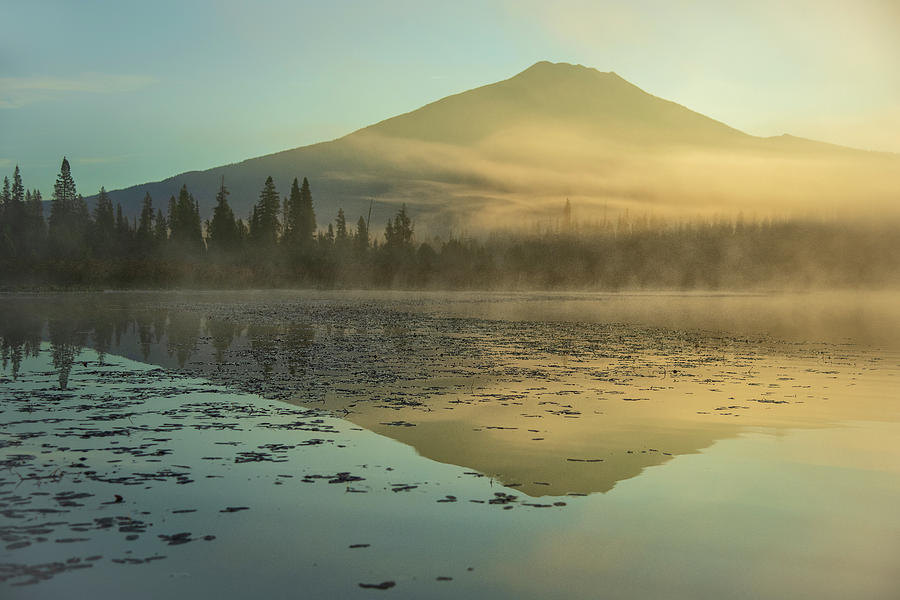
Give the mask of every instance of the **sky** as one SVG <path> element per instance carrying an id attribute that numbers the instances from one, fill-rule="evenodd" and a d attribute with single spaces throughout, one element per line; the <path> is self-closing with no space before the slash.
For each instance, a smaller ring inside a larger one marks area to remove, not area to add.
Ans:
<path id="1" fill-rule="evenodd" d="M 331 139 L 458 92 L 511 77 L 539 60 L 575 63 L 617 73 L 643 89 L 755 135 L 791 134 L 866 149 L 900 153 L 900 0 L 684 0 L 635 0 L 630 2 L 517 0 L 434 2 L 424 0 L 334 1 L 97 1 L 3 0 L 4 33 L 0 40 L 0 174 L 10 175 L 18 163 L 27 188 L 39 188 L 48 198 L 63 155 L 68 156 L 80 193 L 93 194 L 103 185 L 110 190 Z"/>

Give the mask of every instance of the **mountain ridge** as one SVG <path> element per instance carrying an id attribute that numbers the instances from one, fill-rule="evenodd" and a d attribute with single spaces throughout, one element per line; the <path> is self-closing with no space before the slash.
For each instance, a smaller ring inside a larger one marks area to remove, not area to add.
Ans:
<path id="1" fill-rule="evenodd" d="M 859 150 L 789 135 L 756 137 L 671 101 L 652 95 L 613 72 L 603 72 L 581 65 L 540 61 L 510 78 L 454 94 L 327 141 L 289 149 L 207 169 L 188 171 L 160 180 L 111 191 L 112 201 L 122 203 L 126 215 L 137 215 L 144 193 L 150 193 L 159 208 L 185 184 L 198 200 L 204 217 L 210 215 L 214 196 L 223 175 L 236 215 L 246 216 L 265 178 L 271 174 L 283 196 L 294 177 L 309 177 L 321 223 L 332 219 L 340 206 L 351 219 L 365 212 L 373 196 L 378 198 L 378 219 L 386 218 L 403 201 L 419 219 L 442 221 L 449 211 L 454 213 L 450 222 L 457 225 L 467 220 L 465 213 L 528 191 L 529 183 L 518 186 L 516 178 L 534 171 L 534 184 L 547 199 L 566 195 L 621 205 L 642 197 L 657 203 L 669 186 L 687 194 L 690 188 L 676 162 L 650 163 L 654 157 L 699 154 L 715 163 L 722 154 L 736 157 L 732 163 L 752 156 L 756 163 L 796 162 L 800 153 L 825 160 L 897 159 L 897 155 Z M 639 177 L 630 183 L 622 181 L 625 172 L 640 171 L 664 178 L 674 176 L 674 182 L 649 191 Z M 728 196 L 728 189 L 697 190 L 699 197 Z M 818 167 L 810 166 L 804 177 L 814 176 Z"/>

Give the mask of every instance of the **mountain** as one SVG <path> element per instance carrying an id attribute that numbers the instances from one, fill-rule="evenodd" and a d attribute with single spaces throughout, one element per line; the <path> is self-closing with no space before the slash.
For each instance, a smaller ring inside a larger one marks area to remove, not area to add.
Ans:
<path id="1" fill-rule="evenodd" d="M 785 135 L 771 138 L 754 137 L 675 103 L 654 96 L 616 75 L 574 64 L 540 62 L 509 79 L 457 94 L 336 139 L 206 170 L 186 172 L 164 180 L 114 191 L 111 197 L 133 216 L 148 191 L 160 207 L 185 183 L 199 201 L 204 215 L 210 215 L 216 190 L 223 175 L 236 215 L 247 215 L 266 177 L 272 175 L 283 196 L 294 177 L 309 177 L 320 224 L 332 219 L 341 206 L 352 222 L 374 203 L 373 227 L 379 227 L 404 201 L 421 227 L 435 233 L 532 223 L 556 214 L 569 197 L 579 217 L 590 219 L 628 209 L 638 213 L 686 216 L 711 213 L 818 214 L 822 211 L 859 210 L 861 197 L 873 211 L 891 206 L 900 193 L 900 156 L 865 152 Z"/>

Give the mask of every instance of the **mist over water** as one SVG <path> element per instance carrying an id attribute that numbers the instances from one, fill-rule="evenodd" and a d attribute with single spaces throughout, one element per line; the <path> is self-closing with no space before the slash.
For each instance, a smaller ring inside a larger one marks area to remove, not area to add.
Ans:
<path id="1" fill-rule="evenodd" d="M 887 600 L 897 593 L 898 423 L 896 380 L 900 371 L 897 294 L 508 293 L 209 291 L 7 296 L 0 300 L 3 420 L 0 506 L 6 515 L 0 575 L 15 599 L 58 594 L 70 585 L 106 596 L 127 572 L 131 596 L 148 598 L 162 590 L 242 597 L 250 590 L 277 596 L 306 580 L 320 595 L 343 596 L 384 584 L 398 597 L 544 598 L 563 588 L 567 597 L 594 597 L 601 587 L 614 597 L 725 595 L 739 582 L 752 596 L 838 598 L 864 590 L 866 597 Z M 250 548 L 239 570 L 221 568 L 237 548 Z"/>

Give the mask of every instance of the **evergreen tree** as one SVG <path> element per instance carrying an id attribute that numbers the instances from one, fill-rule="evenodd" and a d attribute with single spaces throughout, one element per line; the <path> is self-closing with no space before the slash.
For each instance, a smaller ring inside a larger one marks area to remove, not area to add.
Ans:
<path id="1" fill-rule="evenodd" d="M 348 230 L 345 215 L 343 209 L 339 209 L 335 223 L 335 237 L 334 246 L 336 263 L 340 265 L 346 262 L 352 250 L 352 245 L 353 241 Z"/>
<path id="2" fill-rule="evenodd" d="M 173 232 L 175 228 L 174 222 L 176 218 L 177 202 L 174 195 L 171 195 L 168 204 L 168 216 L 167 220 L 168 228 L 168 237 L 174 237 Z"/>
<path id="3" fill-rule="evenodd" d="M 216 205 L 213 212 L 213 217 L 207 228 L 208 242 L 210 249 L 214 249 L 220 252 L 233 252 L 239 247 L 239 229 L 232 210 L 227 201 L 228 191 L 224 184 L 224 177 L 216 197 Z"/>
<path id="4" fill-rule="evenodd" d="M 77 194 L 74 181 L 72 177 L 69 163 L 64 156 L 61 169 L 54 186 L 54 190 L 51 203 L 51 212 L 49 222 L 51 236 L 56 237 L 55 233 L 64 227 L 63 221 L 70 216 L 75 204 Z"/>
<path id="5" fill-rule="evenodd" d="M 369 245 L 369 236 L 367 223 L 364 218 L 360 216 L 354 238 L 354 250 L 359 255 L 363 255 L 367 252 Z"/>
<path id="6" fill-rule="evenodd" d="M 92 241 L 93 250 L 96 256 L 103 258 L 108 258 L 111 256 L 116 236 L 116 224 L 112 202 L 104 187 L 101 187 L 98 195 L 94 213 L 94 217 Z"/>
<path id="7" fill-rule="evenodd" d="M 81 194 L 77 194 L 72 213 L 73 213 L 74 221 L 82 235 L 82 239 L 86 238 L 91 225 L 91 219 L 86 201 Z"/>
<path id="8" fill-rule="evenodd" d="M 49 219 L 49 235 L 51 247 L 55 255 L 67 258 L 72 258 L 84 255 L 87 249 L 87 237 L 90 226 L 90 216 L 83 198 L 77 194 L 75 183 L 71 173 L 69 162 L 64 156 L 59 174 L 56 181 L 51 202 L 51 211 Z"/>
<path id="9" fill-rule="evenodd" d="M 139 250 L 143 253 L 149 252 L 154 247 L 154 215 L 152 199 L 148 191 L 145 196 L 142 202 L 142 207 L 136 231 L 136 239 Z"/>
<path id="10" fill-rule="evenodd" d="M 199 215 L 199 206 L 183 184 L 177 201 L 172 197 L 170 201 L 168 225 L 170 232 L 170 240 L 184 249 L 194 252 L 202 250 L 203 245 L 201 221 Z"/>
<path id="11" fill-rule="evenodd" d="M 43 200 L 41 192 L 37 189 L 33 189 L 31 195 L 31 199 L 30 203 L 27 203 L 30 208 L 30 212 L 33 218 L 38 218 L 43 222 Z"/>
<path id="12" fill-rule="evenodd" d="M 258 208 L 255 204 L 251 209 L 251 213 L 248 222 L 248 239 L 252 239 L 255 231 L 259 231 L 259 213 Z"/>
<path id="13" fill-rule="evenodd" d="M 39 190 L 35 189 L 31 192 L 30 199 L 26 199 L 26 216 L 27 226 L 26 230 L 27 250 L 30 257 L 34 260 L 42 253 L 46 237 L 46 226 L 43 215 L 43 199 Z"/>
<path id="14" fill-rule="evenodd" d="M 280 198 L 270 175 L 265 182 L 258 201 L 254 208 L 251 220 L 250 236 L 256 246 L 266 247 L 273 246 L 278 242 L 281 224 L 278 218 L 281 211 Z"/>
<path id="15" fill-rule="evenodd" d="M 343 209 L 339 208 L 336 220 L 336 231 L 335 238 L 337 243 L 343 245 L 348 239 L 348 234 L 345 215 Z"/>
<path id="16" fill-rule="evenodd" d="M 21 205 L 24 205 L 24 195 L 25 191 L 23 185 L 18 164 L 15 167 L 12 186 L 9 196 L 9 200 L 14 203 Z"/>
<path id="17" fill-rule="evenodd" d="M 288 247 L 294 247 L 299 244 L 300 236 L 297 221 L 301 214 L 301 197 L 298 179 L 295 177 L 292 183 L 289 195 L 284 202 L 283 229 L 283 236 L 282 240 Z"/>
<path id="18" fill-rule="evenodd" d="M 306 177 L 304 176 L 300 190 L 300 213 L 297 222 L 298 231 L 302 238 L 307 240 L 311 239 L 313 234 L 317 230 L 316 220 L 309 183 Z"/>
<path id="19" fill-rule="evenodd" d="M 306 272 L 316 268 L 315 242 L 317 241 L 315 217 L 308 180 L 304 178 L 301 186 L 295 177 L 285 207 L 285 228 L 282 240 L 286 253 L 294 267 Z"/>
<path id="20" fill-rule="evenodd" d="M 25 233 L 26 224 L 25 201 L 25 192 L 18 164 L 16 165 L 11 188 L 7 188 L 8 180 L 5 179 L 3 193 L 4 197 L 2 226 L 0 226 L 0 246 L 3 255 L 19 257 L 23 252 L 26 240 Z"/>
<path id="21" fill-rule="evenodd" d="M 10 183 L 8 177 L 4 177 L 2 192 L 0 192 L 0 258 L 11 256 L 13 251 L 10 235 L 12 227 L 9 219 L 10 215 L 9 207 L 11 194 L 10 187 Z"/>
<path id="22" fill-rule="evenodd" d="M 9 202 L 11 194 L 9 178 L 5 175 L 3 185 L 2 192 L 0 192 L 0 209 L 4 209 Z"/>
<path id="23" fill-rule="evenodd" d="M 154 239 L 156 244 L 159 245 L 165 244 L 168 240 L 168 223 L 161 209 L 158 209 L 155 220 L 154 227 Z"/>
<path id="24" fill-rule="evenodd" d="M 13 234 L 17 243 L 22 235 L 15 235 L 21 233 L 24 222 L 25 210 L 25 192 L 18 164 L 14 171 L 12 186 L 6 208 L 8 215 L 8 222 L 15 225 L 13 229 Z"/>
<path id="25" fill-rule="evenodd" d="M 389 221 L 386 227 L 385 236 L 385 244 L 388 248 L 407 249 L 411 247 L 413 231 L 411 220 L 407 213 L 405 203 L 395 216 L 393 222 Z"/>
<path id="26" fill-rule="evenodd" d="M 117 202 L 116 209 L 116 242 L 118 247 L 118 251 L 122 254 L 127 254 L 131 252 L 134 233 L 133 229 L 127 218 L 124 217 L 121 204 Z"/>
<path id="27" fill-rule="evenodd" d="M 203 232 L 201 220 L 200 216 L 199 201 L 193 201 L 193 213 L 191 221 L 192 225 L 192 229 L 195 232 L 201 243 L 201 247 L 203 247 L 205 243 L 203 237 Z"/>

